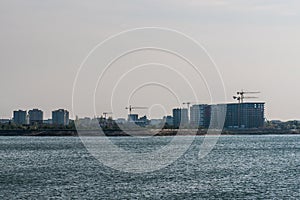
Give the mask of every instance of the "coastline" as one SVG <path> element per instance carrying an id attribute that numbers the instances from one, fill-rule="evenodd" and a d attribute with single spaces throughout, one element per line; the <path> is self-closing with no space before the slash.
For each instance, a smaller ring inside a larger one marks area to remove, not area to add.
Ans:
<path id="1" fill-rule="evenodd" d="M 197 131 L 197 135 L 202 136 L 207 134 L 207 129 L 192 130 L 188 129 L 183 129 L 179 132 L 175 129 L 165 129 L 161 130 L 154 129 L 150 130 L 130 130 L 130 133 L 120 130 L 104 130 L 105 136 L 112 136 L 110 137 L 117 136 L 173 136 L 178 135 L 182 136 L 195 135 L 190 133 L 192 131 Z M 77 130 L 0 130 L 0 136 L 51 136 L 55 137 L 68 136 L 79 137 Z M 221 135 L 288 135 L 292 134 L 295 135 L 300 134 L 300 130 L 294 131 L 296 130 L 287 130 L 265 129 L 233 129 L 229 130 L 222 130 Z M 98 130 L 80 130 L 81 133 L 80 136 L 100 136 Z M 218 133 L 214 134 L 213 133 L 209 135 L 219 135 Z"/>

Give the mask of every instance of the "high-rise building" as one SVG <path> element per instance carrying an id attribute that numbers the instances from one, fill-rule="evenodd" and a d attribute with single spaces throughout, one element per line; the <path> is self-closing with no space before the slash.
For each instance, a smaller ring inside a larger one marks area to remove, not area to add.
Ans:
<path id="1" fill-rule="evenodd" d="M 184 108 L 177 108 L 173 109 L 173 124 L 175 128 L 179 128 L 180 126 L 184 126 L 188 124 L 188 109 Z"/>
<path id="2" fill-rule="evenodd" d="M 264 126 L 264 119 L 265 121 L 264 114 L 264 103 L 250 102 L 246 102 L 248 103 L 237 103 L 227 104 L 227 108 L 225 124 L 224 126 L 227 128 L 259 128 Z"/>
<path id="3" fill-rule="evenodd" d="M 209 127 L 211 112 L 211 106 L 206 104 L 199 104 L 197 105 L 193 105 L 190 109 L 190 124 L 194 127 L 200 127 L 207 128 Z"/>
<path id="4" fill-rule="evenodd" d="M 237 103 L 223 104 L 211 105 L 211 121 L 210 123 L 211 127 L 219 128 L 221 127 L 223 122 L 224 122 L 224 128 L 259 128 L 264 126 L 264 104 L 266 103 L 250 102 L 246 102 L 248 103 Z"/>
<path id="5" fill-rule="evenodd" d="M 29 123 L 32 124 L 42 124 L 43 122 L 43 111 L 42 111 L 38 109 L 32 109 L 34 110 L 30 110 L 28 111 L 29 117 Z"/>
<path id="6" fill-rule="evenodd" d="M 264 126 L 264 103 L 258 102 L 247 102 L 245 103 L 232 103 L 226 104 L 204 105 L 205 104 L 199 105 L 192 105 L 190 112 L 190 121 L 192 126 L 201 126 L 205 128 L 209 127 L 214 129 L 231 128 L 259 128 Z"/>
<path id="7" fill-rule="evenodd" d="M 209 128 L 214 129 L 223 129 L 224 127 L 226 116 L 226 110 L 227 104 L 218 104 L 214 105 L 210 105 L 210 121 Z"/>
<path id="8" fill-rule="evenodd" d="M 61 109 L 57 109 L 59 110 L 52 111 L 52 124 L 57 125 L 63 125 L 65 126 L 69 124 L 69 112 L 67 110 Z"/>
<path id="9" fill-rule="evenodd" d="M 13 122 L 16 124 L 21 124 L 19 125 L 27 124 L 27 119 L 26 121 L 27 113 L 28 112 L 21 110 L 16 110 L 18 111 L 13 111 Z"/>

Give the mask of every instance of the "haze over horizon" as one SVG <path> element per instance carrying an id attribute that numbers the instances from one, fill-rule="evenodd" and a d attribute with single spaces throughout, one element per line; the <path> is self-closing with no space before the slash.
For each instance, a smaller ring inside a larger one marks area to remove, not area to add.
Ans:
<path id="1" fill-rule="evenodd" d="M 266 118 L 283 120 L 300 119 L 300 94 L 296 88 L 300 83 L 300 62 L 299 58 L 300 46 L 300 2 L 295 0 L 242 1 L 236 0 L 221 0 L 202 1 L 192 0 L 187 2 L 178 0 L 152 1 L 147 0 L 126 2 L 122 1 L 68 1 L 64 0 L 44 1 L 30 0 L 26 1 L 12 0 L 2 0 L 0 4 L 0 23 L 1 27 L 0 64 L 1 95 L 0 118 L 11 118 L 13 110 L 38 108 L 44 110 L 44 118 L 50 118 L 52 110 L 62 108 L 69 110 L 72 118 L 72 97 L 73 85 L 79 66 L 90 51 L 99 43 L 112 35 L 122 31 L 139 27 L 164 27 L 180 31 L 192 37 L 204 46 L 219 68 L 226 90 L 227 102 L 236 102 L 231 98 L 240 90 L 261 92 L 255 101 L 266 101 Z M 162 100 L 170 98 L 158 89 L 150 88 L 146 93 L 138 93 L 135 97 L 140 106 L 155 106 L 150 114 L 154 119 L 166 113 L 171 114 L 171 106 L 178 106 L 178 102 L 161 102 L 166 104 L 170 103 L 165 111 L 149 97 L 157 98 Z M 119 104 L 120 108 L 116 117 L 126 117 L 127 112 L 123 107 L 128 103 L 117 95 L 114 104 Z M 160 73 L 158 78 L 169 77 L 170 73 L 153 65 L 153 69 Z M 108 104 L 99 104 L 96 111 L 102 112 L 111 110 Z M 207 93 L 200 84 L 199 87 L 204 96 L 200 103 L 210 103 L 207 99 Z M 170 82 L 177 88 L 184 90 L 184 84 L 176 83 L 176 78 L 171 78 Z M 78 112 L 80 117 L 91 116 L 83 106 Z M 133 84 L 133 78 L 127 77 L 126 82 L 123 87 Z M 139 76 L 141 80 L 147 78 L 153 71 L 148 73 L 142 72 L 146 75 Z M 137 64 L 128 58 L 122 64 Z M 188 101 L 193 97 L 187 93 L 183 100 Z M 100 102 L 101 94 L 96 98 Z M 86 104 L 91 103 L 83 98 Z M 147 53 L 147 58 L 153 56 Z M 145 111 L 136 111 L 141 114 Z M 139 102 L 146 102 L 145 105 Z"/>

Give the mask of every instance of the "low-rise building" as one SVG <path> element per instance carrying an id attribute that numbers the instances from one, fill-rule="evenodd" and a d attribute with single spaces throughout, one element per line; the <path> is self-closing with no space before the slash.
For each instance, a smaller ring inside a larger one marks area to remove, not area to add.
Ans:
<path id="1" fill-rule="evenodd" d="M 138 121 L 138 114 L 129 114 L 128 117 L 128 122 L 134 122 Z"/>
<path id="2" fill-rule="evenodd" d="M 0 119 L 0 124 L 8 124 L 12 121 L 10 119 Z"/>
<path id="3" fill-rule="evenodd" d="M 149 123 L 150 126 L 155 126 L 153 127 L 161 128 L 162 127 L 164 123 L 163 119 L 151 119 Z"/>
<path id="4" fill-rule="evenodd" d="M 166 126 L 173 126 L 174 125 L 173 122 L 173 117 L 171 116 L 164 116 L 163 118 L 163 122 L 164 122 Z"/>

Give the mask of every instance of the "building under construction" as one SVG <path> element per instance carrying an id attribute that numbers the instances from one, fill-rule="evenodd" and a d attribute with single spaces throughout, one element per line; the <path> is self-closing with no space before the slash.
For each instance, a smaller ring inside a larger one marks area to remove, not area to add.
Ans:
<path id="1" fill-rule="evenodd" d="M 207 104 L 197 104 L 199 105 L 194 105 L 190 107 L 190 123 L 192 127 L 201 127 L 205 128 L 209 127 L 210 122 L 211 110 L 211 106 Z"/>
<path id="2" fill-rule="evenodd" d="M 260 128 L 264 126 L 264 120 L 265 122 L 264 113 L 264 104 L 266 103 L 260 102 L 249 102 L 243 103 L 238 103 L 220 104 L 210 105 L 204 104 L 194 105 L 191 107 L 190 118 L 191 125 L 206 128 L 210 127 L 215 128 L 222 127 L 223 120 L 225 116 L 224 128 Z"/>
<path id="3" fill-rule="evenodd" d="M 193 105 L 190 110 L 190 125 L 194 126 L 206 128 L 210 127 L 213 128 L 222 128 L 224 123 L 224 128 L 260 128 L 264 126 L 265 117 L 264 116 L 264 102 L 244 102 L 244 99 L 252 99 L 258 97 L 250 96 L 244 96 L 250 94 L 256 94 L 261 92 L 248 92 L 243 90 L 238 92 L 237 91 L 237 95 L 232 97 L 239 102 L 238 103 L 218 104 L 211 105 L 203 104 Z"/>
<path id="4" fill-rule="evenodd" d="M 227 104 L 227 108 L 225 122 L 224 127 L 227 128 L 259 128 L 264 126 L 264 104 L 266 103 L 258 102 L 249 102 L 245 103 L 235 103 Z"/>

